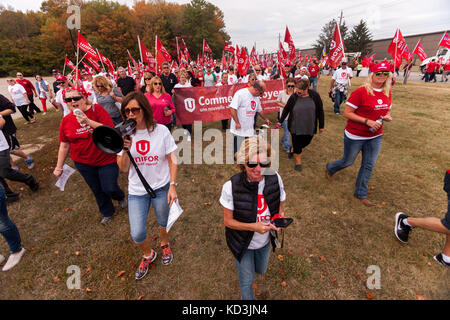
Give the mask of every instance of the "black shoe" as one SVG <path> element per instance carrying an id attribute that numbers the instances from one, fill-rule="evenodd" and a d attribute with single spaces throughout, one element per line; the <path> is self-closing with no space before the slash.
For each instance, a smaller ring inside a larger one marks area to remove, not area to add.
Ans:
<path id="1" fill-rule="evenodd" d="M 448 263 L 443 260 L 442 253 L 437 254 L 439 255 L 434 256 L 434 259 L 438 262 L 442 264 L 443 266 L 450 267 L 450 263 Z"/>
<path id="2" fill-rule="evenodd" d="M 300 171 L 298 172 L 302 171 L 302 165 L 301 164 L 299 165 L 295 165 L 294 169 L 297 171 Z"/>
<path id="3" fill-rule="evenodd" d="M 8 204 L 19 200 L 20 198 L 19 199 L 19 194 L 15 193 L 16 192 L 13 192 L 6 194 L 6 203 Z"/>
<path id="4" fill-rule="evenodd" d="M 39 188 L 39 184 L 36 180 L 33 175 L 29 175 L 29 177 L 26 182 L 26 183 L 33 192 L 36 192 Z"/>
<path id="5" fill-rule="evenodd" d="M 398 212 L 395 217 L 395 228 L 394 230 L 395 234 L 399 241 L 403 243 L 407 243 L 408 239 L 409 233 L 412 229 L 411 227 L 403 223 L 404 218 L 405 219 L 409 217 L 402 212 Z"/>

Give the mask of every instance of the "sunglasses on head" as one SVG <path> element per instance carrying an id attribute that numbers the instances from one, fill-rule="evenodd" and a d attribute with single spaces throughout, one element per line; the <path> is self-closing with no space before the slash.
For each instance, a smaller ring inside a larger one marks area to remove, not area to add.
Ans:
<path id="1" fill-rule="evenodd" d="M 375 75 L 378 76 L 384 75 L 385 76 L 389 76 L 390 72 L 386 71 L 382 71 L 384 72 L 376 72 Z"/>
<path id="2" fill-rule="evenodd" d="M 63 100 L 67 103 L 69 103 L 73 101 L 78 101 L 82 99 L 84 97 L 80 96 L 75 96 L 77 97 L 66 98 Z"/>
<path id="3" fill-rule="evenodd" d="M 271 165 L 270 161 L 265 161 L 267 162 L 256 162 L 258 163 L 252 162 L 247 162 L 246 165 L 250 168 L 256 168 L 259 164 L 261 168 L 266 168 L 270 166 Z"/>
<path id="4" fill-rule="evenodd" d="M 140 112 L 141 108 L 125 108 L 124 111 L 126 115 L 129 115 L 131 111 L 134 114 L 138 114 Z"/>

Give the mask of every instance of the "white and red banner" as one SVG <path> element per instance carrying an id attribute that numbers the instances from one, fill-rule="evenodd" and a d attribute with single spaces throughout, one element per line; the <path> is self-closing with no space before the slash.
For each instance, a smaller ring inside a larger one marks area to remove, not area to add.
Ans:
<path id="1" fill-rule="evenodd" d="M 337 68 L 340 62 L 344 56 L 344 43 L 341 36 L 339 26 L 337 23 L 336 25 L 328 54 L 328 60 L 327 62 L 329 66 L 333 68 Z M 307 61 L 307 55 L 305 58 L 306 58 Z"/>
<path id="2" fill-rule="evenodd" d="M 217 121 L 231 118 L 231 114 L 229 110 L 229 106 L 236 91 L 245 87 L 247 85 L 242 83 L 241 84 L 227 85 L 215 87 L 201 87 L 175 88 L 174 101 L 176 109 L 176 118 L 177 124 L 192 124 L 196 121 L 206 122 Z M 278 96 L 283 89 L 283 83 L 281 79 L 275 80 L 265 81 L 266 86 L 266 90 L 261 100 L 262 109 L 264 113 L 278 112 L 279 108 L 277 101 Z"/>
<path id="3" fill-rule="evenodd" d="M 446 31 L 438 45 L 441 46 L 448 48 L 450 48 L 450 40 L 449 36 Z"/>
<path id="4" fill-rule="evenodd" d="M 412 53 L 413 54 L 417 54 L 420 60 L 422 61 L 428 58 L 420 42 L 419 40 L 415 48 Z"/>
<path id="5" fill-rule="evenodd" d="M 98 59 L 97 54 L 95 50 L 89 43 L 81 34 L 82 33 L 78 32 L 78 36 L 77 47 L 84 51 L 87 55 L 88 56 L 90 56 L 96 59 Z"/>

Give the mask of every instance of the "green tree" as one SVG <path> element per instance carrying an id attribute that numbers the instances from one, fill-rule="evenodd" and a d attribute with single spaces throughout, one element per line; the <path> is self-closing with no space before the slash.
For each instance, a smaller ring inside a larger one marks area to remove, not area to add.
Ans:
<path id="1" fill-rule="evenodd" d="M 367 24 L 364 20 L 360 20 L 359 24 L 355 25 L 351 31 L 349 36 L 347 40 L 347 52 L 361 52 L 361 56 L 365 56 L 367 54 L 371 52 L 372 36 L 367 26 Z"/>

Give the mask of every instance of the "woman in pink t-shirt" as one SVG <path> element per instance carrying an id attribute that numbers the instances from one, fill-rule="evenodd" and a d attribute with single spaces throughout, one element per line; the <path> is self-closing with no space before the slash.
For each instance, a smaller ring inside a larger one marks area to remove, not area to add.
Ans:
<path id="1" fill-rule="evenodd" d="M 170 95 L 166 93 L 160 77 L 157 76 L 152 78 L 150 86 L 151 86 L 150 91 L 145 94 L 152 108 L 153 112 L 153 117 L 157 123 L 165 125 L 170 131 L 172 127 L 172 116 L 175 112 L 175 108 L 172 99 Z"/>

